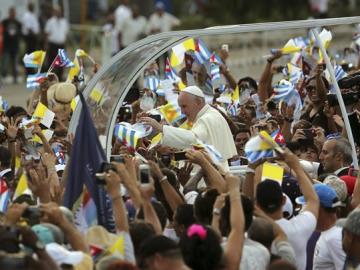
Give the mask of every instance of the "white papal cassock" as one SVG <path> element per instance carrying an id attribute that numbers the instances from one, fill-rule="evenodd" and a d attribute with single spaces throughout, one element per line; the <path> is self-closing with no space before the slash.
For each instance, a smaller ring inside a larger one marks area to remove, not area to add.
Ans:
<path id="1" fill-rule="evenodd" d="M 179 149 L 183 149 L 190 148 L 192 144 L 196 144 L 198 139 L 207 144 L 212 145 L 219 151 L 223 158 L 221 164 L 224 169 L 228 170 L 227 160 L 236 155 L 237 153 L 233 137 L 228 124 L 225 119 L 217 110 L 206 104 L 197 115 L 191 130 L 187 130 L 170 126 L 163 126 L 163 135 L 162 144 Z"/>

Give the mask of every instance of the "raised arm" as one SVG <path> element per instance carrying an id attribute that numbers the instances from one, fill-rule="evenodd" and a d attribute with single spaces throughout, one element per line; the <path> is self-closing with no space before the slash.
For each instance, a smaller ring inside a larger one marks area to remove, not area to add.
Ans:
<path id="1" fill-rule="evenodd" d="M 223 178 L 219 172 L 206 158 L 201 152 L 201 151 L 190 150 L 186 152 L 186 157 L 192 162 L 199 165 L 203 170 L 206 177 L 204 179 L 208 186 L 211 187 L 215 188 L 220 193 L 226 192 L 226 185 Z"/>
<path id="2" fill-rule="evenodd" d="M 304 209 L 311 212 L 317 219 L 319 210 L 319 199 L 308 176 L 305 172 L 300 163 L 297 157 L 289 150 L 285 148 L 283 156 L 285 161 L 290 168 L 292 170 L 295 172 L 301 191 L 307 203 Z"/>
<path id="3" fill-rule="evenodd" d="M 269 82 L 271 85 L 272 75 L 272 64 L 275 60 L 280 58 L 282 56 L 281 52 L 277 52 L 277 53 L 273 55 L 268 58 L 264 69 L 259 81 L 258 89 L 258 93 L 260 101 L 264 103 L 266 99 L 270 97 L 271 93 L 270 94 L 268 90 Z"/>
<path id="4" fill-rule="evenodd" d="M 126 212 L 122 197 L 120 193 L 120 189 L 121 179 L 119 175 L 120 174 L 118 174 L 112 170 L 111 170 L 106 174 L 105 178 L 106 182 L 106 189 L 112 201 L 113 213 L 115 221 L 115 223 L 117 231 L 122 232 L 129 232 L 129 226 Z M 120 168 L 123 169 L 125 168 Z"/>
<path id="5" fill-rule="evenodd" d="M 163 174 L 158 165 L 158 164 L 152 161 L 149 161 L 149 164 L 152 176 L 154 177 L 155 181 L 158 181 L 160 185 L 166 200 L 174 213 L 178 206 L 184 203 L 184 201 L 171 184 L 167 181 L 167 177 Z"/>
<path id="6" fill-rule="evenodd" d="M 226 181 L 230 199 L 230 220 L 231 230 L 229 235 L 225 252 L 227 269 L 230 270 L 238 270 L 240 263 L 242 254 L 244 239 L 244 229 L 245 227 L 244 214 L 241 201 L 240 188 L 240 180 L 238 177 L 231 175 L 227 175 L 225 178 Z"/>

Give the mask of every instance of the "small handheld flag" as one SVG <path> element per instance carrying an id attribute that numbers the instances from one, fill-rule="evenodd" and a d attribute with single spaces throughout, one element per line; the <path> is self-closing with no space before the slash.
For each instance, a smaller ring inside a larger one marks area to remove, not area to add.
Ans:
<path id="1" fill-rule="evenodd" d="M 167 104 L 160 107 L 159 108 L 160 113 L 161 113 L 166 121 L 170 124 L 174 124 L 179 120 L 183 118 L 183 116 L 181 113 L 181 109 L 176 105 L 172 103 L 167 103 Z"/>
<path id="2" fill-rule="evenodd" d="M 40 86 L 40 84 L 47 76 L 47 74 L 45 73 L 38 73 L 36 74 L 32 74 L 28 75 L 27 79 L 27 83 L 26 86 L 28 89 L 32 89 Z"/>
<path id="3" fill-rule="evenodd" d="M 55 116 L 55 113 L 48 109 L 45 105 L 40 102 L 39 102 L 33 114 L 32 119 L 39 121 L 42 124 L 48 128 L 50 128 Z"/>
<path id="4" fill-rule="evenodd" d="M 44 61 L 46 54 L 46 52 L 44 51 L 38 50 L 40 51 L 35 51 L 29 54 L 25 54 L 24 58 L 23 56 L 23 61 L 26 68 L 37 68 L 41 67 Z"/>
<path id="5" fill-rule="evenodd" d="M 5 213 L 7 210 L 8 205 L 10 201 L 10 191 L 7 184 L 5 179 L 2 177 L 0 180 L 0 212 Z"/>
<path id="6" fill-rule="evenodd" d="M 199 38 L 195 40 L 195 48 L 194 52 L 196 60 L 201 64 L 203 64 L 210 59 L 211 55 L 211 54 L 205 43 L 202 39 Z"/>
<path id="7" fill-rule="evenodd" d="M 193 38 L 190 38 L 179 44 L 175 46 L 171 49 L 170 62 L 171 66 L 174 67 L 175 67 L 183 63 L 184 59 L 184 53 L 189 50 L 195 50 L 195 42 Z"/>
<path id="8" fill-rule="evenodd" d="M 156 91 L 160 83 L 160 79 L 158 77 L 154 76 L 147 76 L 146 78 L 145 76 L 144 88 L 148 89 L 154 92 Z"/>
<path id="9" fill-rule="evenodd" d="M 117 124 L 115 127 L 114 131 L 114 135 L 122 142 L 128 147 L 129 147 L 132 149 L 136 149 L 137 144 L 138 140 L 137 132 L 130 127 L 132 126 L 126 126 L 122 124 Z"/>
<path id="10" fill-rule="evenodd" d="M 166 79 L 170 80 L 174 82 L 175 82 L 179 80 L 179 77 L 177 75 L 175 70 L 174 70 L 170 64 L 170 62 L 169 58 L 166 58 L 165 67 L 165 75 Z"/>

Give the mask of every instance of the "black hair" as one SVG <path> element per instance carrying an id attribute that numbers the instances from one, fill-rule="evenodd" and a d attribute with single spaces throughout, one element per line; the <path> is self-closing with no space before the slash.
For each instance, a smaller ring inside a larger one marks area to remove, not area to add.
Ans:
<path id="1" fill-rule="evenodd" d="M 191 269 L 196 270 L 212 270 L 219 269 L 222 263 L 223 254 L 223 250 L 221 246 L 221 242 L 219 237 L 215 231 L 209 227 L 196 224 L 202 227 L 202 229 L 206 231 L 206 235 L 202 238 L 196 234 L 189 236 L 186 232 L 180 240 L 180 246 L 183 256 L 185 262 Z"/>
<path id="2" fill-rule="evenodd" d="M 193 205 L 189 204 L 182 204 L 177 207 L 175 216 L 174 217 L 175 221 L 180 225 L 182 225 L 187 229 L 191 224 L 195 223 L 194 210 L 194 209 Z"/>
<path id="3" fill-rule="evenodd" d="M 1 166 L 5 168 L 9 168 L 11 163 L 11 154 L 7 147 L 0 146 L 0 160 Z"/>
<path id="4" fill-rule="evenodd" d="M 231 230 L 230 219 L 230 197 L 227 195 L 225 198 L 225 202 L 224 206 L 221 211 L 220 228 L 221 232 L 223 236 L 228 236 Z M 247 197 L 241 194 L 241 198 L 243 209 L 245 221 L 245 231 L 247 231 L 251 225 L 253 220 L 253 216 L 254 206 L 252 201 Z"/>
<path id="5" fill-rule="evenodd" d="M 157 254 L 159 254 L 164 257 L 175 259 L 181 258 L 181 252 L 179 247 L 177 243 L 169 238 L 162 235 L 156 235 L 146 239 L 142 244 L 140 248 L 138 266 L 142 269 L 146 268 L 146 259 L 151 257 Z"/>
<path id="6" fill-rule="evenodd" d="M 146 239 L 151 238 L 151 237 L 156 235 L 156 233 L 154 228 L 151 223 L 141 222 L 134 222 L 130 224 L 130 226 L 129 231 L 134 248 L 135 255 L 137 256 L 139 253 L 140 248 L 142 244 Z"/>
<path id="7" fill-rule="evenodd" d="M 203 192 L 199 194 L 195 200 L 194 207 L 194 214 L 197 221 L 197 222 L 205 224 L 210 224 L 212 219 L 212 216 L 213 206 L 217 197 L 219 194 L 217 190 L 215 189 L 212 189 L 204 191 Z"/>
<path id="8" fill-rule="evenodd" d="M 323 76 L 321 76 L 321 78 L 323 82 L 326 89 L 328 90 L 330 89 L 330 85 L 327 79 Z M 306 85 L 308 85 L 311 81 L 316 79 L 316 76 L 313 76 L 307 79 L 309 80 L 306 81 Z"/>
<path id="9" fill-rule="evenodd" d="M 164 207 L 161 202 L 156 201 L 152 201 L 152 206 L 153 206 L 159 220 L 162 228 L 162 230 L 164 230 L 167 222 L 167 216 L 166 211 Z M 138 219 L 143 219 L 144 217 L 144 215 L 143 208 L 141 208 L 137 216 Z"/>
<path id="10" fill-rule="evenodd" d="M 173 220 L 173 212 L 169 204 L 166 199 L 162 189 L 158 180 L 154 182 L 155 188 L 155 195 L 157 199 L 161 202 L 167 214 L 168 219 L 171 221 Z M 164 174 L 167 178 L 167 180 L 172 186 L 180 196 L 182 196 L 179 191 L 178 188 L 178 182 L 176 174 L 171 170 L 166 168 L 162 168 L 163 175 Z"/>
<path id="11" fill-rule="evenodd" d="M 270 249 L 273 241 L 275 237 L 274 234 L 273 227 L 271 223 L 265 219 L 261 218 L 255 218 L 250 227 L 248 231 L 248 237 L 253 240 L 258 242 L 265 246 L 266 248 Z"/>
<path id="12" fill-rule="evenodd" d="M 256 81 L 253 78 L 249 77 L 245 77 L 241 78 L 238 82 L 238 85 L 240 85 L 243 81 L 248 82 L 251 87 L 255 90 L 257 91 L 258 90 L 258 86 Z"/>
<path id="13" fill-rule="evenodd" d="M 5 114 L 10 120 L 13 116 L 15 118 L 20 115 L 28 115 L 26 111 L 23 107 L 17 106 L 11 106 L 6 112 Z"/>

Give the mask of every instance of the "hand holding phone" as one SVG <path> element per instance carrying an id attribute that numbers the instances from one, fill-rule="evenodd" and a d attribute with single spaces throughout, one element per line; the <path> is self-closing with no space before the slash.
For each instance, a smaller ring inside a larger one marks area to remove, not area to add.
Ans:
<path id="1" fill-rule="evenodd" d="M 180 152 L 175 152 L 174 155 L 174 160 L 176 161 L 187 160 L 186 153 L 187 152 L 184 151 Z"/>
<path id="2" fill-rule="evenodd" d="M 141 164 L 139 167 L 139 178 L 141 186 L 148 186 L 150 183 L 150 168 L 148 164 Z"/>

